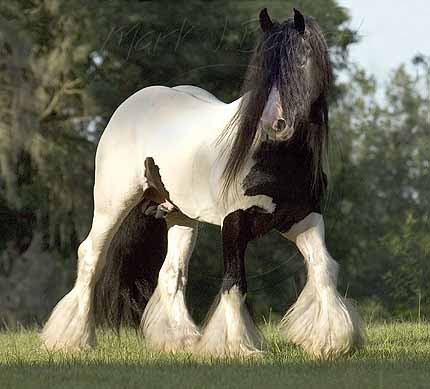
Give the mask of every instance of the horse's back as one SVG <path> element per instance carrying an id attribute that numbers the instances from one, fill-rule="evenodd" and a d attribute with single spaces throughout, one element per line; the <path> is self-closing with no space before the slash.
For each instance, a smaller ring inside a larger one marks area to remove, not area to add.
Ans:
<path id="1" fill-rule="evenodd" d="M 200 88 L 188 85 L 171 88 L 162 86 L 151 86 L 138 91 L 123 102 L 114 113 L 105 131 L 118 131 L 124 134 L 129 129 L 139 132 L 141 136 L 145 133 L 150 136 L 156 132 L 158 137 L 161 130 L 165 136 L 175 136 L 180 130 L 181 137 L 190 132 L 195 140 L 197 136 L 207 137 L 206 133 L 214 133 L 214 127 L 218 127 L 220 132 L 224 127 L 226 121 L 231 115 L 231 104 L 226 104 L 217 99 L 214 95 Z M 210 122 L 204 119 L 211 119 Z"/>
<path id="2" fill-rule="evenodd" d="M 186 93 L 198 99 L 200 99 L 208 103 L 222 104 L 226 104 L 220 100 L 215 96 L 213 94 L 202 88 L 191 85 L 180 85 L 172 88 L 173 89 L 182 92 Z"/>

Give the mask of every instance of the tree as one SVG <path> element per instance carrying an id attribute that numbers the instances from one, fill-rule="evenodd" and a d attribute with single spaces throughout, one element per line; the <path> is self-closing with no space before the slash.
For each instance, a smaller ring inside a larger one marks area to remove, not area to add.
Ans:
<path id="1" fill-rule="evenodd" d="M 343 150 L 336 167 L 334 187 L 342 189 L 332 200 L 333 206 L 329 210 L 329 220 L 334 220 L 330 227 L 336 240 L 334 251 L 339 258 L 344 258 L 344 288 L 350 294 L 359 298 L 376 299 L 390 312 L 401 316 L 417 317 L 418 308 L 421 314 L 429 314 L 430 308 L 428 279 L 430 274 L 430 267 L 427 259 L 430 247 L 429 226 L 430 172 L 428 158 L 430 154 L 430 113 L 428 104 L 430 89 L 429 59 L 418 55 L 414 60 L 416 77 L 407 72 L 405 66 L 401 66 L 393 73 L 383 101 L 377 102 L 375 81 L 357 69 L 344 100 L 340 100 L 335 122 L 332 127 L 339 133 L 339 149 Z"/>

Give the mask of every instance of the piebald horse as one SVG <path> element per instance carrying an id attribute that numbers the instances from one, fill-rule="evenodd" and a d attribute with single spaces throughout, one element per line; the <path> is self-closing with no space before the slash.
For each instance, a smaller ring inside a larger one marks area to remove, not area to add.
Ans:
<path id="1" fill-rule="evenodd" d="M 363 343 L 361 320 L 353 304 L 338 293 L 336 285 L 338 266 L 327 251 L 320 202 L 327 184 L 324 166 L 327 151 L 328 121 L 327 97 L 331 76 L 327 45 L 315 20 L 294 9 L 294 16 L 281 23 L 272 21 L 265 9 L 260 12 L 261 36 L 253 53 L 244 84 L 243 96 L 230 104 L 223 103 L 207 91 L 193 86 L 164 87 L 156 86 L 144 88 L 130 97 L 115 111 L 102 136 L 97 149 L 94 194 L 94 213 L 91 231 L 78 248 L 78 272 L 75 286 L 57 305 L 42 332 L 42 339 L 49 349 L 77 349 L 95 344 L 95 327 L 100 311 L 111 318 L 111 322 L 127 321 L 139 323 L 147 343 L 158 350 L 186 350 L 217 355 L 254 353 L 262 348 L 262 339 L 247 309 L 245 300 L 247 288 L 244 260 L 247 243 L 273 229 L 296 244 L 305 259 L 308 273 L 307 282 L 297 301 L 281 321 L 281 333 L 317 358 L 330 358 L 351 352 Z M 219 295 L 203 327 L 199 328 L 188 313 L 185 298 L 188 263 L 196 242 L 199 221 L 221 226 L 224 262 L 224 277 Z"/>

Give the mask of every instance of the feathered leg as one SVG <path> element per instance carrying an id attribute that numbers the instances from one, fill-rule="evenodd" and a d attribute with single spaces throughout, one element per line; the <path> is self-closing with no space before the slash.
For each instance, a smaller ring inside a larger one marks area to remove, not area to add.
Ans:
<path id="1" fill-rule="evenodd" d="M 306 351 L 317 358 L 326 359 L 336 357 L 351 352 L 362 344 L 364 339 L 361 320 L 353 302 L 341 296 L 338 292 L 336 286 L 338 271 L 338 265 L 329 254 L 326 247 L 324 235 L 324 224 L 322 215 L 313 213 L 289 230 L 284 236 L 294 241 L 304 257 L 307 266 L 308 274 L 307 282 L 297 301 L 286 314 L 281 323 L 281 332 L 292 342 L 302 346 Z"/>
<path id="2" fill-rule="evenodd" d="M 248 242 L 253 239 L 249 216 L 245 211 L 239 210 L 229 215 L 224 219 L 222 232 L 224 263 L 224 278 L 220 293 L 203 331 L 202 337 L 196 347 L 197 351 L 204 354 L 226 355 L 237 354 L 252 354 L 261 350 L 262 340 L 258 331 L 249 313 L 245 302 L 247 289 L 244 259 L 245 251 Z"/>
<path id="3" fill-rule="evenodd" d="M 198 223 L 180 214 L 176 213 L 167 216 L 168 230 L 168 252 L 158 278 L 158 284 L 154 293 L 147 305 L 142 318 L 141 327 L 144 336 L 148 344 L 153 348 L 164 351 L 175 351 L 187 349 L 199 339 L 200 334 L 188 312 L 185 299 L 185 291 L 188 275 L 188 263 L 195 245 L 198 229 Z"/>

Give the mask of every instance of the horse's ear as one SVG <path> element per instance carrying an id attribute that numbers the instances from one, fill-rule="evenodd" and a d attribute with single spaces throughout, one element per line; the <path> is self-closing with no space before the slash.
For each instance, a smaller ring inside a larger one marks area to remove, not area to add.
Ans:
<path id="1" fill-rule="evenodd" d="M 273 24 L 272 20 L 271 20 L 266 8 L 265 8 L 261 10 L 259 15 L 260 25 L 263 32 L 267 32 L 268 31 L 272 28 Z"/>
<path id="2" fill-rule="evenodd" d="M 294 8 L 294 25 L 296 30 L 301 34 L 303 34 L 305 30 L 305 22 L 304 17 L 301 13 L 301 12 Z"/>

